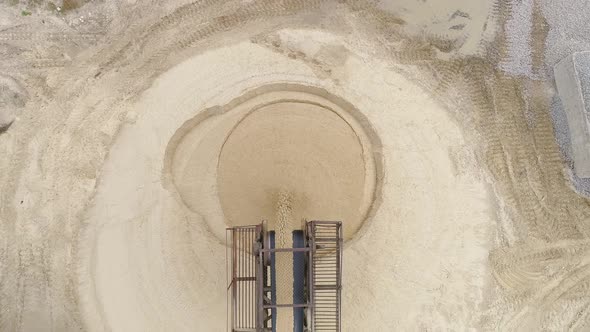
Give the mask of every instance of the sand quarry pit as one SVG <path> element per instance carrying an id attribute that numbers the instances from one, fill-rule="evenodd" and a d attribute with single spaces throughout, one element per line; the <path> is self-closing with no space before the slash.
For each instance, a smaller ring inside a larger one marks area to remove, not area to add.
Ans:
<path id="1" fill-rule="evenodd" d="M 312 1 L 292 0 L 127 2 L 106 0 L 99 3 L 81 1 L 0 3 L 0 331 L 225 331 L 226 315 L 225 227 L 267 221 L 274 227 L 298 228 L 304 219 L 342 219 L 346 241 L 344 245 L 342 331 L 418 331 L 441 330 L 522 331 L 587 331 L 590 327 L 590 205 L 587 181 L 574 175 L 562 112 L 550 68 L 571 51 L 590 45 L 582 34 L 583 8 L 556 5 L 549 1 Z"/>

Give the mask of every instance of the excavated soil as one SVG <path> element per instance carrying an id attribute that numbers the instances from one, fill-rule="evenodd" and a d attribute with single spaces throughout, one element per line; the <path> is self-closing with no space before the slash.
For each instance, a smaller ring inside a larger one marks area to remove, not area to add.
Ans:
<path id="1" fill-rule="evenodd" d="M 550 109 L 555 95 L 544 50 L 551 26 L 543 15 L 544 1 L 532 1 L 530 6 L 510 1 L 396 1 L 210 0 L 206 1 L 110 1 L 53 5 L 36 2 L 0 4 L 0 120 L 11 125 L 0 130 L 0 315 L 1 331 L 223 331 L 226 323 L 226 291 L 223 230 L 241 214 L 254 220 L 260 203 L 261 218 L 277 218 L 270 210 L 277 204 L 263 199 L 283 190 L 293 193 L 292 224 L 319 213 L 351 220 L 344 252 L 343 331 L 446 330 L 493 330 L 512 331 L 563 330 L 584 331 L 590 329 L 590 201 L 576 192 L 557 142 Z M 280 101 L 285 91 L 324 98 L 314 106 L 262 109 L 247 116 L 249 100 Z M 311 184 L 275 176 L 289 170 L 296 179 L 306 164 L 296 155 L 307 151 L 318 166 L 310 172 L 319 179 Z M 264 160 L 277 166 L 261 180 L 251 176 Z M 347 111 L 343 122 L 326 111 L 326 100 Z M 258 129 L 291 133 L 275 140 L 263 135 Z M 337 201 L 315 190 L 314 185 L 336 193 Z M 304 205 L 301 192 L 318 205 Z M 264 157 L 256 161 L 247 151 L 255 151 Z M 318 146 L 302 139 L 322 140 Z"/>

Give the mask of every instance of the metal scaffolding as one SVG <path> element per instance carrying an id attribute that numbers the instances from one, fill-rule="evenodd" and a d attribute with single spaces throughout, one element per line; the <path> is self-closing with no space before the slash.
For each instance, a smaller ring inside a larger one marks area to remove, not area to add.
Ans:
<path id="1" fill-rule="evenodd" d="M 267 232 L 264 222 L 258 225 L 227 228 L 227 251 L 226 256 L 228 276 L 228 309 L 227 330 L 233 332 L 276 332 L 276 322 L 277 308 L 293 308 L 293 332 L 341 332 L 342 246 L 342 222 L 326 221 L 311 221 L 306 223 L 304 231 L 293 231 L 293 248 L 274 248 L 274 232 Z M 293 263 L 293 303 L 277 303 L 276 293 L 275 259 L 277 255 L 289 255 Z"/>

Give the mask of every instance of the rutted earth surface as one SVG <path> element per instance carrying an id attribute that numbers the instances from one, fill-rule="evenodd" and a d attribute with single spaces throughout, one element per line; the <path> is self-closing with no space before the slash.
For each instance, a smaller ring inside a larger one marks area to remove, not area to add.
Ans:
<path id="1" fill-rule="evenodd" d="M 217 161 L 221 149 L 206 144 L 207 129 L 192 131 L 196 124 L 260 87 L 275 86 L 278 99 L 286 86 L 312 87 L 338 97 L 363 114 L 363 126 L 371 127 L 376 166 L 375 204 L 344 248 L 343 326 L 345 331 L 440 330 L 586 330 L 590 329 L 590 203 L 570 184 L 570 172 L 555 136 L 562 131 L 552 123 L 553 85 L 546 63 L 555 63 L 555 46 L 548 61 L 543 49 L 555 40 L 555 31 L 562 31 L 544 1 L 531 1 L 531 8 L 506 1 L 314 1 L 288 0 L 216 1 L 194 1 L 10 3 L 0 5 L 0 253 L 0 331 L 102 331 L 225 330 L 224 246 L 218 235 L 227 222 L 218 194 Z M 204 144 L 198 192 L 187 199 L 175 181 L 174 160 L 191 160 L 198 144 Z M 195 147 L 181 143 L 184 136 L 194 138 Z M 528 37 L 515 38 L 514 30 Z M 529 22 L 523 28 L 514 22 Z"/>

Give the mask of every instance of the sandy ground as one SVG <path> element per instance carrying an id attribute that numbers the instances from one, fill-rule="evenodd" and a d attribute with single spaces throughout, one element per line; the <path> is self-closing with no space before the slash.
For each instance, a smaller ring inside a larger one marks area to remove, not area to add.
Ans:
<path id="1" fill-rule="evenodd" d="M 566 30 L 548 2 L 438 1 L 210 1 L 63 3 L 55 5 L 30 3 L 0 4 L 0 118 L 15 122 L 0 134 L 0 234 L 0 331 L 224 331 L 225 322 L 225 285 L 223 229 L 229 223 L 220 193 L 219 158 L 228 134 L 243 115 L 262 101 L 305 98 L 344 109 L 357 136 L 366 127 L 362 158 L 366 168 L 362 193 L 356 192 L 361 226 L 351 234 L 344 251 L 343 331 L 448 330 L 588 330 L 590 323 L 590 205 L 571 176 L 552 123 L 553 82 L 546 73 L 558 54 L 559 32 Z M 367 187 L 366 174 L 373 174 L 374 185 Z"/>
<path id="2" fill-rule="evenodd" d="M 345 236 L 350 239 L 366 219 L 369 205 L 364 202 L 373 200 L 376 174 L 365 174 L 365 160 L 362 146 L 352 127 L 335 112 L 307 103 L 296 102 L 292 103 L 277 103 L 262 108 L 248 115 L 231 131 L 220 152 L 217 172 L 219 197 L 228 224 L 255 224 L 262 219 L 268 220 L 270 229 L 275 229 L 275 217 L 279 192 L 286 191 L 290 193 L 292 215 L 290 229 L 300 229 L 304 220 L 344 220 Z M 370 179 L 369 192 L 365 194 L 365 178 Z"/>

